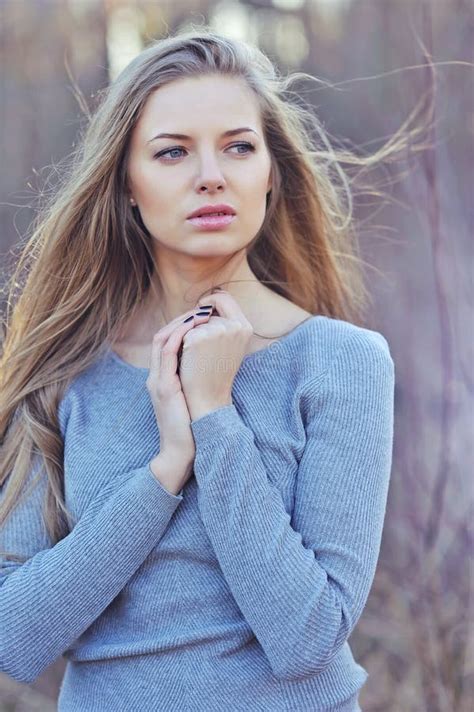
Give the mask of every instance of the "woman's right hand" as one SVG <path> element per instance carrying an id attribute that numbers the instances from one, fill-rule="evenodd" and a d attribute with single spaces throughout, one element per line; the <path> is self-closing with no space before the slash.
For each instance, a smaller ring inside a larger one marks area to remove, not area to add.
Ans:
<path id="1" fill-rule="evenodd" d="M 191 420 L 178 373 L 178 355 L 184 335 L 196 325 L 207 322 L 213 308 L 206 310 L 210 313 L 196 316 L 205 309 L 197 307 L 177 317 L 157 332 L 153 338 L 149 374 L 146 381 L 146 386 L 150 396 L 155 414 L 160 436 L 160 453 L 150 462 L 150 469 L 165 487 L 174 493 L 178 492 L 190 477 L 195 456 L 195 445 L 190 424 Z M 187 323 L 183 323 L 186 318 L 193 315 L 195 319 L 190 319 Z"/>

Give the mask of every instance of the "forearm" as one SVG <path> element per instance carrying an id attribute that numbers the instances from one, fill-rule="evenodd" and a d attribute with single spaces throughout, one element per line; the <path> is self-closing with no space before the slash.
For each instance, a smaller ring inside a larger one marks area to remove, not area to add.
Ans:
<path id="1" fill-rule="evenodd" d="M 32 682 L 42 671 L 62 654 L 93 623 L 120 592 L 159 541 L 182 498 L 173 497 L 154 481 L 147 466 L 129 472 L 122 485 L 104 502 L 92 503 L 87 509 L 69 534 L 50 548 L 38 551 L 24 564 L 16 568 L 0 566 L 0 670 L 21 682 Z M 12 550 L 15 540 L 22 541 L 11 521 L 8 531 L 0 530 L 0 549 Z M 27 528 L 30 517 L 39 516 L 39 511 L 24 509 L 23 524 Z"/>

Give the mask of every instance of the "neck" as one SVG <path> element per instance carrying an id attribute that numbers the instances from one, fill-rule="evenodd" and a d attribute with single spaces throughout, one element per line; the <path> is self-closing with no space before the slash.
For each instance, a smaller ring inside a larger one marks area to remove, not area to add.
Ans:
<path id="1" fill-rule="evenodd" d="M 261 303 L 268 297 L 270 290 L 259 281 L 249 266 L 246 254 L 237 261 L 230 263 L 223 269 L 215 272 L 213 276 L 200 279 L 177 269 L 160 270 L 159 280 L 155 279 L 150 288 L 141 310 L 141 315 L 137 322 L 133 339 L 149 341 L 154 333 L 179 315 L 202 304 L 207 304 L 206 295 L 210 293 L 214 286 L 219 286 L 234 297 L 248 320 L 253 324 L 257 321 Z"/>

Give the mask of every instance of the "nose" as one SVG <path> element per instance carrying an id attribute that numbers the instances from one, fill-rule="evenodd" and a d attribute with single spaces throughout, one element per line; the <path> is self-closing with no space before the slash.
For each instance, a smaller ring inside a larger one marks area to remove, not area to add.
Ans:
<path id="1" fill-rule="evenodd" d="M 198 192 L 208 191 L 210 192 L 221 191 L 226 187 L 226 182 L 218 162 L 213 155 L 209 155 L 201 160 L 199 173 L 196 179 L 196 184 L 195 186 Z"/>

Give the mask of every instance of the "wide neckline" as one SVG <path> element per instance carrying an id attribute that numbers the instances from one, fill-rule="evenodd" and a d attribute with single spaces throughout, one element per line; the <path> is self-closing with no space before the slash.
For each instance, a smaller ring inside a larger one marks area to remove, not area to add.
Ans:
<path id="1" fill-rule="evenodd" d="M 245 355 L 241 363 L 239 370 L 251 363 L 256 359 L 265 359 L 268 354 L 275 355 L 275 348 L 280 346 L 285 343 L 306 324 L 310 323 L 317 319 L 322 317 L 322 315 L 311 315 L 297 325 L 283 336 L 266 347 L 257 350 L 249 354 Z M 149 368 L 136 366 L 126 361 L 113 350 L 110 344 L 107 344 L 106 355 L 109 355 L 116 363 L 129 370 L 138 374 L 149 374 Z"/>

